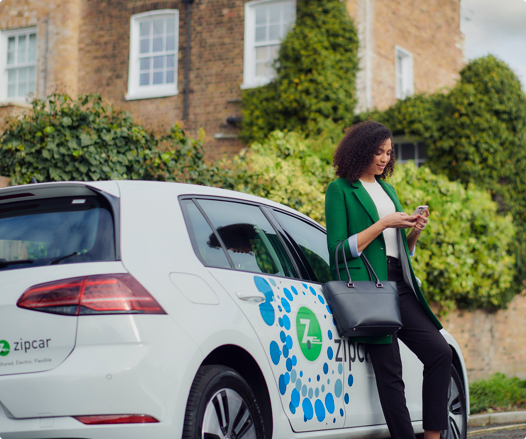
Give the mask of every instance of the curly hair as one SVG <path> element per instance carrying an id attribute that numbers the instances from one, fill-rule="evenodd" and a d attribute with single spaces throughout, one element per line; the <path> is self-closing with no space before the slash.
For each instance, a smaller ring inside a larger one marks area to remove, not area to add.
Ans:
<path id="1" fill-rule="evenodd" d="M 380 146 L 387 140 L 392 138 L 392 132 L 382 124 L 372 121 L 366 121 L 351 126 L 339 144 L 334 154 L 333 163 L 336 175 L 353 182 L 358 180 L 365 172 L 371 163 Z M 395 155 L 393 150 L 390 160 L 385 167 L 383 173 L 377 177 L 383 179 L 388 177 L 393 174 L 395 163 Z"/>

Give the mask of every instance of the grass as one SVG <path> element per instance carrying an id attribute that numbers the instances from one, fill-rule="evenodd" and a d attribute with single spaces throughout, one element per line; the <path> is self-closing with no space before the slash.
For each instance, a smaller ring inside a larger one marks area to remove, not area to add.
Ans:
<path id="1" fill-rule="evenodd" d="M 501 373 L 496 373 L 488 379 L 475 381 L 469 385 L 470 393 L 470 406 L 472 414 L 483 412 L 488 412 L 523 409 L 526 408 L 526 380 L 522 380 L 516 377 L 507 377 Z"/>

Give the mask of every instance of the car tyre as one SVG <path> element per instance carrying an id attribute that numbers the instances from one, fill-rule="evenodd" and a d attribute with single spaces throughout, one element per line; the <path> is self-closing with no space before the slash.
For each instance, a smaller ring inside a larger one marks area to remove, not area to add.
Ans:
<path id="1" fill-rule="evenodd" d="M 467 411 L 465 393 L 462 381 L 458 372 L 454 366 L 451 367 L 451 377 L 448 392 L 448 401 L 447 405 L 448 409 L 448 429 L 441 431 L 441 439 L 466 439 L 467 435 Z"/>
<path id="2" fill-rule="evenodd" d="M 245 380 L 233 369 L 218 365 L 202 366 L 197 373 L 191 388 L 186 410 L 182 439 L 265 439 L 265 430 L 260 408 L 251 389 Z"/>

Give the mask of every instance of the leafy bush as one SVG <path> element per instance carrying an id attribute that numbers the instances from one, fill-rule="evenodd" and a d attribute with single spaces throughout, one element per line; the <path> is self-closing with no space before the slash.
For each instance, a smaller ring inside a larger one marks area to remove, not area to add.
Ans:
<path id="1" fill-rule="evenodd" d="M 469 385 L 470 393 L 470 406 L 472 414 L 484 411 L 497 411 L 522 408 L 526 407 L 526 380 L 522 380 L 516 377 L 507 377 L 501 373 L 496 373 L 487 380 L 481 380 L 475 381 Z"/>
<path id="2" fill-rule="evenodd" d="M 358 67 L 358 59 L 357 55 L 358 41 L 357 33 L 346 9 L 345 3 L 338 0 L 299 0 L 297 4 L 297 19 L 294 27 L 287 35 L 281 45 L 279 55 L 275 65 L 277 76 L 272 82 L 265 86 L 243 91 L 243 119 L 241 137 L 247 143 L 254 141 L 262 142 L 272 130 L 310 130 L 327 120 L 342 121 L 347 124 L 352 119 L 355 103 L 355 79 Z"/>
<path id="3" fill-rule="evenodd" d="M 448 94 L 418 95 L 399 102 L 384 112 L 376 111 L 360 115 L 358 119 L 373 119 L 385 124 L 398 134 L 416 135 L 424 140 L 428 148 L 428 163 L 433 172 L 446 174 L 451 180 L 457 180 L 467 185 L 471 182 L 489 190 L 494 200 L 498 203 L 500 212 L 511 212 L 519 233 L 514 244 L 519 289 L 526 275 L 526 226 L 526 96 L 517 77 L 505 63 L 490 55 L 470 62 L 460 73 L 461 79 Z"/>
<path id="4" fill-rule="evenodd" d="M 12 120 L 0 137 L 0 175 L 9 176 L 12 184 L 28 183 L 33 176 L 39 182 L 47 181 L 129 179 L 152 179 L 207 184 L 213 184 L 221 180 L 224 185 L 228 185 L 228 179 L 219 178 L 220 170 L 203 162 L 203 141 L 188 138 L 180 127 L 174 126 L 167 135 L 159 137 L 133 122 L 131 115 L 104 104 L 100 95 L 85 95 L 73 101 L 68 95 L 53 95 L 45 100 L 34 100 L 32 111 Z"/>

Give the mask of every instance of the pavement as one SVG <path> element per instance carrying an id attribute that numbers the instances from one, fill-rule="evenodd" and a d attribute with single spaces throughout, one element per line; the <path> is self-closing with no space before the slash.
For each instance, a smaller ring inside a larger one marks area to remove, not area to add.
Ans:
<path id="1" fill-rule="evenodd" d="M 468 427 L 480 427 L 488 425 L 496 425 L 509 424 L 526 423 L 526 411 L 513 411 L 509 412 L 489 413 L 482 414 L 470 415 L 468 423 Z"/>

